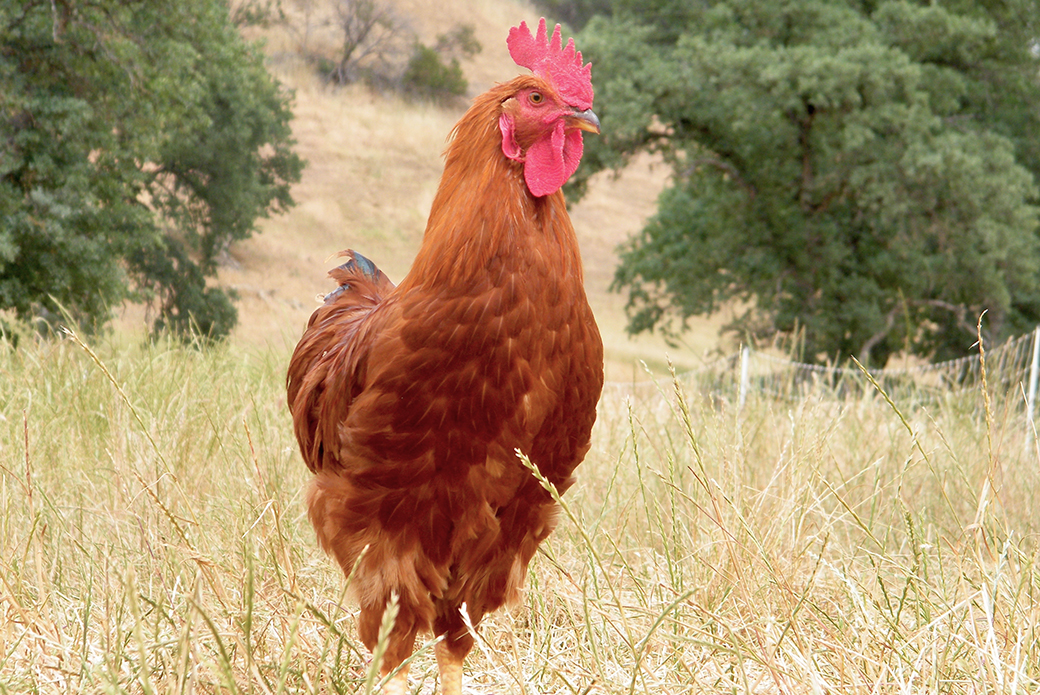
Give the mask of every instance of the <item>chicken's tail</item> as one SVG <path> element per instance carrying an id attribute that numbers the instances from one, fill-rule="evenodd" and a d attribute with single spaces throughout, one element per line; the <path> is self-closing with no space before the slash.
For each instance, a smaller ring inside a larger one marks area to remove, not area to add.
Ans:
<path id="1" fill-rule="evenodd" d="M 338 287 L 324 297 L 323 303 L 313 312 L 306 329 L 291 357 L 287 374 L 288 402 L 296 423 L 297 435 L 309 467 L 321 466 L 314 454 L 308 455 L 311 449 L 315 417 L 311 410 L 324 385 L 328 371 L 337 359 L 346 359 L 341 353 L 350 353 L 358 339 L 358 333 L 365 319 L 395 286 L 369 259 L 351 250 L 338 253 L 349 260 L 329 272 L 329 276 L 338 283 Z M 333 360 L 332 353 L 339 355 Z"/>
<path id="2" fill-rule="evenodd" d="M 385 274 L 370 260 L 350 248 L 336 255 L 348 258 L 346 262 L 328 272 L 329 276 L 338 282 L 339 286 L 324 297 L 325 304 L 338 303 L 346 300 L 361 305 L 375 305 L 395 286 Z"/>

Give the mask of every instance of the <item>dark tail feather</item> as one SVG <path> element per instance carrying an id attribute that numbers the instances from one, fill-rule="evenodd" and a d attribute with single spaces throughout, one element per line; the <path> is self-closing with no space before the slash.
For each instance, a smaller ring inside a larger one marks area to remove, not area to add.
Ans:
<path id="1" fill-rule="evenodd" d="M 321 390 L 317 384 L 324 378 L 318 371 L 320 362 L 329 350 L 354 341 L 357 330 L 367 316 L 395 286 L 370 260 L 351 250 L 346 250 L 337 255 L 348 259 L 345 263 L 331 270 L 328 275 L 340 285 L 324 297 L 324 302 L 312 313 L 305 331 L 292 356 L 287 374 L 288 401 L 296 420 L 303 416 L 298 413 L 309 412 L 310 405 L 297 401 L 302 389 L 306 389 L 309 399 Z M 308 451 L 310 437 L 297 422 L 297 433 L 303 451 Z M 308 465 L 314 467 L 316 463 L 308 458 Z M 308 378 L 315 382 L 305 387 Z"/>
<path id="2" fill-rule="evenodd" d="M 351 250 L 347 252 L 353 254 L 353 261 L 364 274 L 374 280 L 376 280 L 382 273 L 375 265 L 375 264 L 361 254 Z M 350 262 L 349 260 L 347 266 Z"/>
<path id="3" fill-rule="evenodd" d="M 329 276 L 338 282 L 339 286 L 325 297 L 325 304 L 333 302 L 344 294 L 349 292 L 359 297 L 364 296 L 377 302 L 395 286 L 380 269 L 370 260 L 349 248 L 348 250 L 340 252 L 339 256 L 349 258 L 346 262 L 328 272 Z"/>

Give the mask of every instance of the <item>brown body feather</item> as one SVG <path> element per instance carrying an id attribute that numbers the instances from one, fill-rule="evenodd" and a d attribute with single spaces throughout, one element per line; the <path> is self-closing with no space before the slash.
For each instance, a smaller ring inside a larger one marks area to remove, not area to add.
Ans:
<path id="1" fill-rule="evenodd" d="M 461 658 L 473 646 L 459 612 L 464 602 L 474 623 L 516 596 L 536 547 L 554 528 L 558 510 L 547 493 L 517 459 L 515 449 L 523 451 L 561 492 L 571 486 L 573 472 L 587 451 L 603 378 L 601 340 L 585 295 L 579 250 L 561 191 L 535 198 L 525 186 L 521 163 L 503 156 L 497 121 L 504 101 L 521 86 L 544 84 L 534 75 L 499 85 L 477 99 L 455 130 L 422 245 L 410 272 L 396 288 L 379 272 L 374 278 L 353 263 L 332 272 L 341 285 L 314 314 L 288 368 L 289 403 L 304 460 L 316 475 L 306 501 L 320 544 L 349 573 L 365 545 L 370 548 L 356 571 L 353 589 L 361 607 L 359 634 L 372 649 L 386 602 L 393 592 L 400 596 L 400 611 L 386 658 L 392 667 L 409 655 L 417 630 L 445 634 L 447 647 Z"/>

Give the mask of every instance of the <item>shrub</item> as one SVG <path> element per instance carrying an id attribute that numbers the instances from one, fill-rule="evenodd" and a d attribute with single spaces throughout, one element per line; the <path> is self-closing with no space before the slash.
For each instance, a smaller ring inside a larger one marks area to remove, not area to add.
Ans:
<path id="1" fill-rule="evenodd" d="M 406 92 L 416 96 L 437 99 L 451 98 L 464 95 L 469 83 L 464 77 L 458 60 L 452 57 L 447 64 L 443 61 L 438 51 L 421 43 L 416 43 L 402 79 L 402 86 Z"/>

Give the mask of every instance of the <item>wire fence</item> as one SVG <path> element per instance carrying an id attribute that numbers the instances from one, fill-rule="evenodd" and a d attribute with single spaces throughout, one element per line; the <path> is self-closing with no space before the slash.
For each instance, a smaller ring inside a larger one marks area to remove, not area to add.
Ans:
<path id="1" fill-rule="evenodd" d="M 742 406 L 748 398 L 760 397 L 793 402 L 809 398 L 847 400 L 878 396 L 882 390 L 894 402 L 902 406 L 915 407 L 981 388 L 984 365 L 987 386 L 992 395 L 1020 402 L 1027 417 L 1031 419 L 1037 386 L 1040 327 L 1034 332 L 1011 339 L 1001 345 L 952 361 L 885 369 L 869 370 L 869 375 L 859 368 L 807 364 L 748 348 L 697 369 L 676 374 L 676 382 L 689 395 L 707 397 L 719 402 Z M 670 376 L 653 381 L 633 382 L 607 382 L 603 394 L 615 401 L 628 400 L 635 404 L 652 404 L 655 400 L 671 398 L 674 390 Z"/>

